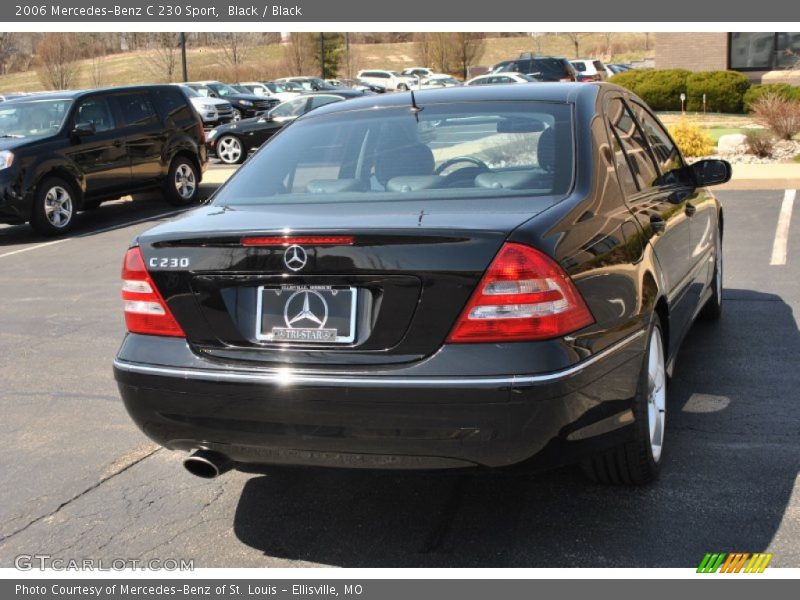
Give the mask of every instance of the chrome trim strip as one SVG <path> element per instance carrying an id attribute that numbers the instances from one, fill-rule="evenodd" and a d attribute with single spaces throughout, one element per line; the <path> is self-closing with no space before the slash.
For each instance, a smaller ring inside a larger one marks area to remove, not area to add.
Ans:
<path id="1" fill-rule="evenodd" d="M 569 368 L 545 374 L 501 376 L 497 377 L 483 376 L 455 378 L 439 377 L 387 377 L 373 376 L 365 377 L 318 375 L 297 373 L 287 369 L 260 372 L 237 370 L 186 369 L 171 367 L 153 366 L 114 359 L 114 366 L 123 371 L 134 373 L 215 382 L 268 383 L 283 386 L 289 386 L 297 384 L 363 387 L 377 386 L 475 388 L 524 385 L 551 382 L 570 377 L 580 372 L 621 349 L 645 334 L 645 330 L 639 330 L 591 357 Z"/>

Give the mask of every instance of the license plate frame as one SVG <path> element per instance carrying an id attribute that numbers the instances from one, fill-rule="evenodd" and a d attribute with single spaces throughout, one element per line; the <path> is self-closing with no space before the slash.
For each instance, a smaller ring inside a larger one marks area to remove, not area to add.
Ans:
<path id="1" fill-rule="evenodd" d="M 352 286 L 318 285 L 273 285 L 258 286 L 256 307 L 255 338 L 259 341 L 287 345 L 344 345 L 354 343 L 356 335 L 356 320 L 358 297 L 357 288 Z M 338 305 L 349 296 L 349 306 L 336 306 L 338 314 L 330 315 L 331 303 Z M 332 320 L 336 327 L 324 327 Z M 344 331 L 340 331 L 343 319 L 345 323 Z M 307 327 L 295 327 L 296 322 Z M 274 300 L 269 307 L 265 301 Z M 307 312 L 310 316 L 302 316 Z"/>

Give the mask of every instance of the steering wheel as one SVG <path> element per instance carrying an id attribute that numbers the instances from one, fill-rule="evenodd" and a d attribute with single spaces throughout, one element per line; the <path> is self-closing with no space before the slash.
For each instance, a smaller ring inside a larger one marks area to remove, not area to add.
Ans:
<path id="1" fill-rule="evenodd" d="M 476 158 L 468 156 L 461 156 L 452 158 L 445 161 L 435 169 L 435 174 L 440 175 L 447 169 L 453 165 L 462 162 L 468 162 L 487 171 L 491 170 L 486 163 Z"/>

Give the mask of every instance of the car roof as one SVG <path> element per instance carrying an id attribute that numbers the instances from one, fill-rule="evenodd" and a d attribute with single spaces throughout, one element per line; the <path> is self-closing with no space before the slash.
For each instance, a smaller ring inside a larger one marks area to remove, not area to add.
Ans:
<path id="1" fill-rule="evenodd" d="M 594 100 L 601 88 L 623 90 L 617 86 L 603 82 L 581 83 L 560 83 L 533 83 L 529 85 L 512 84 L 489 86 L 461 86 L 446 88 L 417 90 L 412 92 L 401 92 L 357 98 L 345 102 L 326 105 L 311 111 L 308 118 L 336 112 L 341 112 L 372 108 L 383 108 L 411 106 L 413 93 L 416 105 L 423 108 L 427 104 L 491 101 L 534 101 L 576 103 L 583 99 Z"/>
<path id="2" fill-rule="evenodd" d="M 18 103 L 48 99 L 54 100 L 65 99 L 74 99 L 97 93 L 135 91 L 164 88 L 172 88 L 171 84 L 136 84 L 124 86 L 111 86 L 105 87 L 74 90 L 67 90 L 40 92 L 14 98 L 7 101 Z"/>

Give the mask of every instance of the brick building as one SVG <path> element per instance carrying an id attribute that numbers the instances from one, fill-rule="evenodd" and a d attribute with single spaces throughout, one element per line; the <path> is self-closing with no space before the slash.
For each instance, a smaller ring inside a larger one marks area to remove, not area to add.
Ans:
<path id="1" fill-rule="evenodd" d="M 777 33 L 753 32 L 732 33 L 718 32 L 692 33 L 666 32 L 655 34 L 655 68 L 660 69 L 678 68 L 699 71 L 732 69 L 744 73 L 753 81 L 759 83 L 769 83 L 784 82 L 800 86 L 800 33 L 781 32 Z"/>

